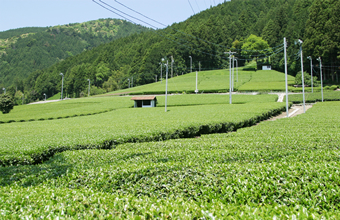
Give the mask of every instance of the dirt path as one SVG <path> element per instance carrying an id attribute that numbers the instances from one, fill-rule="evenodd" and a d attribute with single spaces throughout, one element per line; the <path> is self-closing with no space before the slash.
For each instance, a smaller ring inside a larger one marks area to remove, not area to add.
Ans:
<path id="1" fill-rule="evenodd" d="M 303 106 L 302 104 L 297 104 L 299 105 L 294 105 L 289 109 L 288 113 L 289 117 L 293 117 L 304 113 Z M 286 118 L 287 116 L 287 112 L 285 111 L 279 115 L 271 118 L 266 121 L 274 121 L 281 118 Z M 284 96 L 285 98 L 285 93 L 274 93 L 277 94 L 279 97 L 277 102 L 283 102 Z M 309 104 L 305 104 L 305 111 L 313 107 L 313 104 L 307 103 Z"/>

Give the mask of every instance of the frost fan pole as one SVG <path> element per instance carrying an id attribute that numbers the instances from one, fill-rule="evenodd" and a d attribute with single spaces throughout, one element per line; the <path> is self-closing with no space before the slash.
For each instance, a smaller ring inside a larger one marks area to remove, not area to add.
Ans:
<path id="1" fill-rule="evenodd" d="M 237 52 L 233 52 L 229 51 L 230 52 L 223 52 L 226 54 L 228 53 L 229 55 L 229 82 L 230 80 L 229 85 L 229 104 L 232 104 L 232 78 L 231 74 L 232 74 L 231 70 L 231 66 L 232 58 L 231 59 L 232 54 L 236 53 Z"/>
<path id="2" fill-rule="evenodd" d="M 195 92 L 197 95 L 198 91 L 198 73 L 196 70 L 196 88 Z"/>
<path id="3" fill-rule="evenodd" d="M 316 59 L 318 60 L 317 61 L 321 62 L 320 63 L 320 74 L 321 84 L 321 88 L 322 102 L 324 101 L 323 96 L 323 87 L 322 72 L 322 64 L 321 57 L 320 57 Z"/>
<path id="4" fill-rule="evenodd" d="M 286 50 L 287 46 L 286 38 L 284 38 L 284 51 L 285 67 L 285 78 L 286 94 L 286 107 L 287 119 L 289 116 L 288 99 L 288 78 L 287 74 L 288 76 L 287 63 L 287 54 Z"/>
<path id="5" fill-rule="evenodd" d="M 302 46 L 303 42 L 300 38 L 298 41 L 298 43 L 300 46 L 300 50 L 301 66 L 302 82 L 303 102 L 303 109 L 304 113 L 306 112 L 305 105 L 305 96 L 304 81 L 304 76 L 303 61 L 303 55 Z"/>
<path id="6" fill-rule="evenodd" d="M 168 83 L 168 62 L 167 60 L 166 69 L 166 86 L 165 101 L 165 112 L 167 112 L 167 97 Z"/>

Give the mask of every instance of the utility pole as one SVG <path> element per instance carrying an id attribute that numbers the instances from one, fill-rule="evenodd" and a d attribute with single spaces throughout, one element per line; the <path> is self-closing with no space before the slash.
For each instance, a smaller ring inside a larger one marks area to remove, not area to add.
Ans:
<path id="1" fill-rule="evenodd" d="M 62 82 L 61 95 L 61 100 L 63 100 L 63 83 L 64 77 L 63 73 L 60 73 L 60 74 L 62 77 Z"/>
<path id="2" fill-rule="evenodd" d="M 232 55 L 236 53 L 237 52 L 233 52 L 229 51 L 230 52 L 225 52 L 225 54 L 229 54 L 229 82 L 230 80 L 229 87 L 229 104 L 232 104 L 232 82 L 231 69 Z"/>
<path id="3" fill-rule="evenodd" d="M 302 81 L 303 98 L 303 108 L 305 114 L 305 97 L 304 82 L 304 77 L 303 62 L 303 55 L 302 46 L 303 42 L 300 38 L 298 41 L 299 46 L 300 44 L 300 49 L 301 65 Z"/>
<path id="4" fill-rule="evenodd" d="M 233 54 L 232 59 L 232 91 L 234 91 L 234 70 L 235 64 L 234 66 L 235 61 L 235 57 Z"/>
<path id="5" fill-rule="evenodd" d="M 323 103 L 323 86 L 322 71 L 322 64 L 321 57 L 317 58 L 317 61 L 321 62 L 320 63 L 320 73 L 321 85 L 321 89 L 322 101 Z"/>
<path id="6" fill-rule="evenodd" d="M 192 74 L 192 58 L 193 57 L 189 56 L 190 60 L 190 71 Z"/>
<path id="7" fill-rule="evenodd" d="M 173 78 L 173 66 L 174 60 L 172 55 L 171 57 L 171 61 L 172 59 L 171 64 L 171 78 Z"/>
<path id="8" fill-rule="evenodd" d="M 288 100 L 288 75 L 287 60 L 287 51 L 286 53 L 287 45 L 286 38 L 284 38 L 284 51 L 285 67 L 285 79 L 286 95 L 286 109 L 287 119 L 289 116 Z"/>
<path id="9" fill-rule="evenodd" d="M 168 62 L 167 60 L 166 69 L 166 86 L 165 101 L 165 112 L 167 112 L 167 97 L 168 83 Z"/>
<path id="10" fill-rule="evenodd" d="M 196 88 L 195 92 L 197 95 L 198 91 L 198 73 L 196 70 Z"/>
<path id="11" fill-rule="evenodd" d="M 237 83 L 238 81 L 238 60 L 236 56 L 235 59 L 236 63 L 237 75 Z"/>
<path id="12" fill-rule="evenodd" d="M 88 88 L 88 98 L 90 95 L 90 79 L 87 79 L 89 83 Z"/>
<path id="13" fill-rule="evenodd" d="M 163 66 L 162 62 L 160 63 L 161 67 L 161 84 L 162 82 L 162 66 Z M 163 59 L 162 58 L 162 60 L 163 60 Z"/>
<path id="14" fill-rule="evenodd" d="M 311 68 L 311 84 L 312 94 L 313 92 L 313 71 L 312 58 L 313 57 L 309 56 L 306 58 L 310 60 Z"/>

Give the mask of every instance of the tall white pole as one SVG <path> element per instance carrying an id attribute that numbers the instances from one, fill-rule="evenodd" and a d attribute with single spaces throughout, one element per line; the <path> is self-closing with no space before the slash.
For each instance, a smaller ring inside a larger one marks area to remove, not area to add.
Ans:
<path id="1" fill-rule="evenodd" d="M 88 87 L 88 98 L 90 95 L 90 79 L 88 79 L 89 84 Z"/>
<path id="2" fill-rule="evenodd" d="M 313 67 L 312 58 L 313 57 L 309 56 L 310 57 L 311 65 L 311 84 L 312 94 L 313 92 Z"/>
<path id="3" fill-rule="evenodd" d="M 287 118 L 289 117 L 289 113 L 288 100 L 288 75 L 287 60 L 287 51 L 286 53 L 287 45 L 286 38 L 284 38 L 284 51 L 285 67 L 285 79 L 286 95 L 286 108 Z"/>
<path id="4" fill-rule="evenodd" d="M 234 69 L 235 65 L 234 64 L 235 60 L 233 55 L 232 60 L 232 91 L 234 91 Z"/>
<path id="5" fill-rule="evenodd" d="M 172 55 L 171 57 L 171 61 L 172 59 L 171 64 L 171 78 L 173 78 L 173 66 L 174 60 Z"/>
<path id="6" fill-rule="evenodd" d="M 165 112 L 167 112 L 167 97 L 168 83 L 168 62 L 167 60 L 166 69 L 166 86 L 165 101 Z"/>
<path id="7" fill-rule="evenodd" d="M 61 100 L 63 100 L 63 81 L 64 77 L 63 73 L 60 73 L 60 74 L 62 77 L 62 82 L 61 95 Z"/>
<path id="8" fill-rule="evenodd" d="M 162 82 L 162 63 L 160 63 L 161 67 L 161 84 Z"/>
<path id="9" fill-rule="evenodd" d="M 229 78 L 230 81 L 229 88 L 230 86 L 229 91 L 230 100 L 229 98 L 229 104 L 232 104 L 232 83 L 231 68 L 231 52 L 229 55 L 229 74 L 230 78 L 229 76 L 230 80 Z"/>
<path id="10" fill-rule="evenodd" d="M 301 55 L 300 53 L 301 59 L 301 66 L 302 82 L 303 102 L 303 108 L 305 114 L 305 96 L 304 81 L 304 77 L 303 62 L 303 56 L 302 45 L 303 41 L 299 39 L 300 47 Z"/>
<path id="11" fill-rule="evenodd" d="M 322 76 L 323 78 L 322 73 L 322 61 L 320 56 L 317 60 L 320 62 L 320 73 L 321 85 L 321 89 L 322 101 L 323 103 L 323 81 Z"/>
<path id="12" fill-rule="evenodd" d="M 229 104 L 232 104 L 232 80 L 231 71 L 231 67 L 232 57 L 231 59 L 232 54 L 234 54 L 237 52 L 233 52 L 229 51 L 230 52 L 223 52 L 226 54 L 228 53 L 229 55 L 229 82 L 230 80 L 229 85 Z"/>
<path id="13" fill-rule="evenodd" d="M 195 92 L 197 95 L 198 91 L 198 73 L 196 70 L 196 88 Z"/>
<path id="14" fill-rule="evenodd" d="M 236 59 L 236 63 L 237 75 L 237 83 L 238 81 L 238 59 L 236 57 L 235 61 Z"/>

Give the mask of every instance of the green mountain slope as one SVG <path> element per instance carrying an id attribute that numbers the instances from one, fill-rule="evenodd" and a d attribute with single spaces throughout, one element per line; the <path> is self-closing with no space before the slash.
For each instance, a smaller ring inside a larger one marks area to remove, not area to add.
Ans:
<path id="1" fill-rule="evenodd" d="M 26 28 L 21 28 L 13 29 L 1 32 L 0 33 L 0 39 L 6 39 L 14 37 L 17 37 L 24 34 L 31 33 L 36 33 L 45 31 L 48 28 L 44 27 L 24 27 Z"/>
<path id="2" fill-rule="evenodd" d="M 30 73 L 40 69 L 46 68 L 66 58 L 80 53 L 84 51 L 89 50 L 103 43 L 106 43 L 121 37 L 127 36 L 133 33 L 139 33 L 148 29 L 122 20 L 112 19 L 101 19 L 99 20 L 45 28 L 25 28 L 3 32 L 0 33 L 0 85 L 9 86 L 14 82 L 18 84 L 19 79 L 25 79 Z"/>

